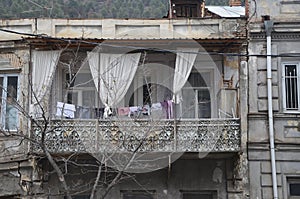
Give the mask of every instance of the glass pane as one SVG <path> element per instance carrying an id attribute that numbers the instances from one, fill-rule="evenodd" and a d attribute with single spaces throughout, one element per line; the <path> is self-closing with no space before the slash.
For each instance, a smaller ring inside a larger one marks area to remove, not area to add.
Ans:
<path id="1" fill-rule="evenodd" d="M 18 86 L 17 88 L 18 82 L 18 77 L 7 77 L 7 90 L 6 109 L 5 124 L 5 128 L 9 130 L 13 130 L 17 128 L 17 114 L 18 112 L 16 107 L 17 99 L 17 92 Z"/>
<path id="2" fill-rule="evenodd" d="M 68 91 L 67 99 L 67 103 L 76 105 L 80 105 L 78 103 L 78 92 L 72 91 Z"/>
<path id="3" fill-rule="evenodd" d="M 196 94 L 194 90 L 192 89 L 183 89 L 182 92 L 182 96 L 183 99 L 182 104 L 182 117 L 185 118 L 194 118 L 196 117 L 195 112 L 196 108 L 195 95 Z"/>
<path id="4" fill-rule="evenodd" d="M 295 183 L 291 184 L 290 185 L 290 196 L 300 196 L 300 184 L 298 183 L 293 184 Z"/>
<path id="5" fill-rule="evenodd" d="M 209 89 L 204 88 L 202 89 L 190 89 L 184 88 L 182 91 L 183 96 L 182 107 L 182 117 L 185 118 L 211 118 L 211 105 L 210 94 Z"/>
<path id="6" fill-rule="evenodd" d="M 186 84 L 185 83 L 185 87 L 208 87 L 210 84 L 210 73 L 208 72 L 202 72 L 201 74 L 197 73 L 191 73 Z"/>
<path id="7" fill-rule="evenodd" d="M 83 106 L 86 106 L 95 107 L 95 97 L 96 99 L 95 91 L 83 91 L 82 95 L 83 99 Z"/>
<path id="8" fill-rule="evenodd" d="M 95 87 L 92 75 L 89 73 L 78 73 L 73 81 L 72 80 L 71 87 Z M 67 74 L 67 79 L 69 76 L 69 74 Z"/>
<path id="9" fill-rule="evenodd" d="M 210 118 L 211 116 L 211 106 L 210 93 L 208 89 L 204 89 L 202 90 L 198 90 L 198 112 L 199 118 Z"/>

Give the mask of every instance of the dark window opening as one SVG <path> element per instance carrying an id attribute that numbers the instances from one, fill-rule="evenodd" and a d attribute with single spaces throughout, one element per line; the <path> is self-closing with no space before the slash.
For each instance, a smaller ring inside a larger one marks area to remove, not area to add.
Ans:
<path id="1" fill-rule="evenodd" d="M 197 10 L 197 4 L 177 4 L 176 3 L 175 8 L 176 13 L 175 13 L 177 17 L 199 17 Z"/>
<path id="2" fill-rule="evenodd" d="M 123 199 L 154 199 L 155 192 L 153 191 L 125 191 L 122 193 Z"/>
<path id="3" fill-rule="evenodd" d="M 297 65 L 285 65 L 285 72 L 284 70 L 285 76 L 285 88 L 286 94 L 285 98 L 286 104 L 286 109 L 289 110 L 298 110 L 299 106 L 298 97 L 298 79 L 297 75 L 298 73 L 297 69 Z"/>
<path id="4" fill-rule="evenodd" d="M 300 182 L 298 183 L 293 183 L 289 184 L 290 196 L 300 196 Z"/>
<path id="5" fill-rule="evenodd" d="M 182 192 L 182 199 L 216 199 L 217 197 L 217 192 L 215 191 L 203 191 L 197 192 L 199 191 L 192 192 L 192 191 L 190 192 Z"/>

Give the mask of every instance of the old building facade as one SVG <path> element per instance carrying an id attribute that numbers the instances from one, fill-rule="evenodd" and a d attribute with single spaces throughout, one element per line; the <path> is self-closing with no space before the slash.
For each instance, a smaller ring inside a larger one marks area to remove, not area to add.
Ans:
<path id="1" fill-rule="evenodd" d="M 300 196 L 299 177 L 299 106 L 299 86 L 298 88 L 299 80 L 298 70 L 299 64 L 299 22 L 300 18 L 299 11 L 300 2 L 287 0 L 277 1 L 269 1 L 250 1 L 249 49 L 249 117 L 249 142 L 248 146 L 250 186 L 250 198 L 297 198 Z"/>
<path id="2" fill-rule="evenodd" d="M 245 9 L 238 4 L 232 7 L 206 7 L 203 1 L 177 1 L 171 1 L 168 19 L 37 19 L 5 20 L 1 21 L 1 72 L 2 94 L 1 115 L 2 133 L 0 145 L 3 152 L 0 158 L 1 168 L 0 197 L 23 198 L 29 197 L 50 198 L 63 198 L 69 195 L 75 198 L 89 198 L 92 193 L 97 198 L 104 194 L 108 198 L 181 198 L 185 199 L 198 198 L 249 198 L 247 153 L 248 103 L 248 80 L 246 26 Z"/>

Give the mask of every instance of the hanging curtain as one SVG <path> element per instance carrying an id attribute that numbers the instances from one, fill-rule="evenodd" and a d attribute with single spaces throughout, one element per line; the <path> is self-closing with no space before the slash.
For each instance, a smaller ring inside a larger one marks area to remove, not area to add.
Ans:
<path id="1" fill-rule="evenodd" d="M 127 92 L 136 72 L 141 54 L 142 53 L 126 54 L 110 54 L 90 52 L 88 55 L 88 60 L 93 78 L 96 88 L 99 93 L 101 101 L 108 107 L 115 107 L 124 97 Z"/>
<path id="2" fill-rule="evenodd" d="M 176 103 L 180 103 L 182 100 L 181 90 L 185 84 L 189 76 L 197 56 L 198 49 L 196 48 L 180 48 L 178 49 L 177 49 L 175 67 L 174 78 L 173 87 L 173 91 L 174 95 L 173 99 Z"/>
<path id="3" fill-rule="evenodd" d="M 32 56 L 32 90 L 33 94 L 32 99 L 32 103 L 30 109 L 31 114 L 36 118 L 40 116 L 41 110 L 40 106 L 38 105 L 38 101 L 42 106 L 43 104 L 43 99 L 47 93 L 50 89 L 54 75 L 61 51 L 33 51 Z"/>

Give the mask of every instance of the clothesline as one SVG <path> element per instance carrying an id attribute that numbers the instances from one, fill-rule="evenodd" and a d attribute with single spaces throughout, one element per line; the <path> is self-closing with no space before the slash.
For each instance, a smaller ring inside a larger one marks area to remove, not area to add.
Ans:
<path id="1" fill-rule="evenodd" d="M 137 106 L 123 107 L 116 108 L 114 114 L 110 116 L 117 116 L 115 115 L 122 117 L 124 116 L 129 117 L 134 117 L 136 118 L 142 116 L 148 116 L 152 115 L 156 117 L 167 119 L 171 119 L 174 117 L 173 112 L 173 104 L 172 100 L 167 100 L 162 102 L 154 103 L 150 106 L 150 105 Z M 80 106 L 74 106 L 76 105 L 61 102 L 57 102 L 57 105 L 56 116 L 60 117 L 64 117 L 74 119 L 72 118 L 90 119 L 95 117 L 98 118 L 102 118 L 103 116 L 104 108 L 95 108 Z"/>
<path id="2" fill-rule="evenodd" d="M 173 104 L 172 100 L 166 100 L 166 101 L 154 103 L 151 106 L 147 105 L 139 106 L 123 107 L 119 107 L 118 110 L 118 115 L 121 116 L 126 116 L 130 117 L 133 116 L 138 117 L 140 114 L 145 115 L 152 115 L 154 114 L 155 116 L 162 117 L 166 119 L 170 119 L 174 117 L 173 112 Z"/>

